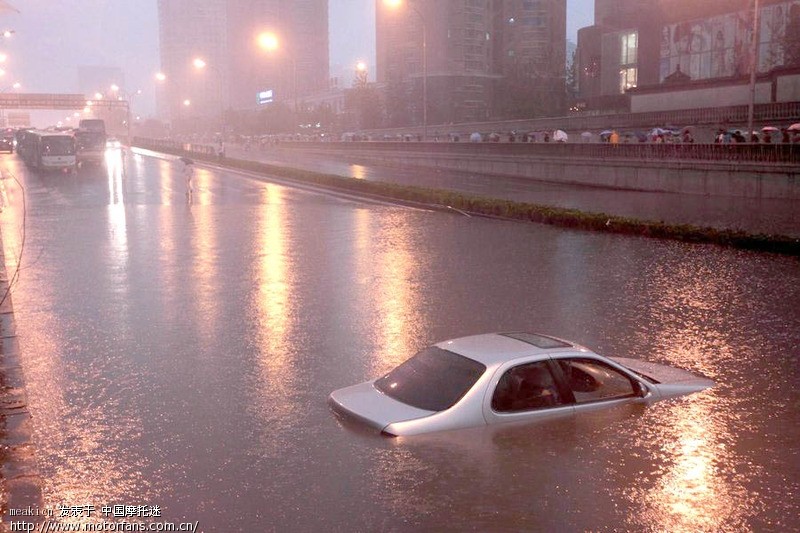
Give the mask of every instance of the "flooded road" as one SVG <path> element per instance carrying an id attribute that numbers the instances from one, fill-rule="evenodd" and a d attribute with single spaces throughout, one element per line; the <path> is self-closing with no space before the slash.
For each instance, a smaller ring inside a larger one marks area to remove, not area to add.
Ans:
<path id="1" fill-rule="evenodd" d="M 157 505 L 167 521 L 198 521 L 201 531 L 578 531 L 783 531 L 800 529 L 800 262 L 789 257 L 480 219 L 328 197 L 204 168 L 195 169 L 193 202 L 188 204 L 179 163 L 138 155 L 131 158 L 124 177 L 115 158 L 108 173 L 98 170 L 72 176 L 32 174 L 10 156 L 3 163 L 25 185 L 26 211 L 16 182 L 4 178 L 2 226 L 8 271 L 14 272 L 24 236 L 23 263 L 12 296 L 47 505 Z M 428 343 L 477 332 L 531 330 L 571 339 L 606 355 L 646 359 L 699 371 L 718 382 L 714 389 L 675 401 L 588 414 L 543 424 L 475 429 L 416 438 L 387 439 L 334 417 L 325 401 L 332 390 L 381 375 Z"/>

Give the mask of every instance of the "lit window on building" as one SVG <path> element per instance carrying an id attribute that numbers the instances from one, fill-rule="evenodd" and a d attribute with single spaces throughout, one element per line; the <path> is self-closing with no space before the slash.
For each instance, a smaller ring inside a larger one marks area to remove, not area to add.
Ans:
<path id="1" fill-rule="evenodd" d="M 638 69 L 634 67 L 630 68 L 624 68 L 620 70 L 620 92 L 624 92 L 629 89 L 636 87 L 637 83 Z"/>
<path id="2" fill-rule="evenodd" d="M 638 32 L 627 32 L 620 35 L 620 63 L 619 90 L 622 94 L 629 89 L 637 86 L 638 69 L 637 64 Z"/>

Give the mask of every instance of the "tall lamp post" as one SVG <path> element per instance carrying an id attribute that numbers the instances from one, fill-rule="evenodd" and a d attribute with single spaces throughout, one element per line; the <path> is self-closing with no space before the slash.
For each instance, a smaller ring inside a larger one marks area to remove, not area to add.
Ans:
<path id="1" fill-rule="evenodd" d="M 127 141 L 130 146 L 132 142 L 131 135 L 131 115 L 132 117 L 131 108 L 133 99 L 142 93 L 141 88 L 132 93 L 128 93 L 120 89 L 120 87 L 115 84 L 111 86 L 111 91 L 116 94 L 119 100 L 124 100 L 126 109 L 126 131 Z"/>
<path id="2" fill-rule="evenodd" d="M 271 53 L 276 51 L 281 48 L 281 43 L 278 35 L 272 32 L 267 31 L 259 34 L 257 38 L 258 46 L 264 50 Z M 296 59 L 293 54 L 286 50 L 284 51 L 286 58 L 291 62 L 292 76 L 292 87 L 294 112 L 297 113 L 298 109 L 297 78 L 297 72 Z"/>
<path id="3" fill-rule="evenodd" d="M 423 72 L 422 76 L 423 94 L 423 141 L 427 139 L 427 111 L 428 113 L 427 96 L 428 61 L 427 54 L 427 27 L 426 20 L 423 14 L 417 6 L 409 0 L 409 5 L 419 17 L 422 25 L 423 34 L 422 45 L 422 54 Z M 403 0 L 384 0 L 384 4 L 389 7 L 394 9 L 398 8 L 403 4 Z"/>
<path id="4" fill-rule="evenodd" d="M 754 112 L 756 85 L 756 79 L 758 67 L 758 51 L 759 29 L 759 0 L 753 0 L 754 5 L 752 18 L 753 18 L 751 53 L 750 91 L 750 96 L 748 108 L 748 125 L 747 136 L 749 140 L 752 136 L 754 117 Z"/>
<path id="5" fill-rule="evenodd" d="M 207 68 L 213 70 L 216 74 L 218 85 L 217 83 L 219 105 L 220 125 L 223 137 L 225 134 L 225 124 L 222 82 L 222 75 L 219 69 L 215 66 L 206 62 L 203 58 L 197 57 L 191 62 L 196 69 L 201 71 Z"/>

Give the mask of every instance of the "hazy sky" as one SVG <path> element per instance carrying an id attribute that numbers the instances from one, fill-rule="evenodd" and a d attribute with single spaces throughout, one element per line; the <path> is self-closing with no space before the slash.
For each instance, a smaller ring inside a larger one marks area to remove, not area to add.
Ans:
<path id="1" fill-rule="evenodd" d="M 154 108 L 154 74 L 159 70 L 157 0 L 8 0 L 20 13 L 0 11 L 0 30 L 10 29 L 15 31 L 14 35 L 0 43 L 8 58 L 3 68 L 7 72 L 1 79 L 0 91 L 6 91 L 15 82 L 21 82 L 23 92 L 78 92 L 77 66 L 82 65 L 121 67 L 124 73 L 126 90 L 142 89 L 143 93 L 133 106 L 138 113 L 151 114 Z M 329 0 L 330 22 L 330 55 L 333 75 L 339 74 L 335 69 L 338 64 L 349 73 L 357 60 L 366 60 L 374 73 L 375 55 L 374 36 L 375 0 Z M 592 24 L 594 0 L 568 0 L 568 38 L 575 42 L 578 28 Z"/>

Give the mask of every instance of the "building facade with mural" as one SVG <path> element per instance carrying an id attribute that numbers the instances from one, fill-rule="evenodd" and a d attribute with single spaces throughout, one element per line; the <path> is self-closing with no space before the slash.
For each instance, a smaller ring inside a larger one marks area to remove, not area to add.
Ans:
<path id="1" fill-rule="evenodd" d="M 680 105 L 690 107 L 707 103 L 705 97 L 696 102 L 686 101 L 687 94 L 676 89 L 722 89 L 729 101 L 716 99 L 716 105 L 738 105 L 749 98 L 749 78 L 753 69 L 754 7 L 752 0 L 707 0 L 701 3 L 690 0 L 656 0 L 649 2 L 630 0 L 596 0 L 595 25 L 579 30 L 578 59 L 579 98 L 588 109 L 615 110 L 648 110 L 660 100 L 663 105 L 676 107 L 679 102 L 670 103 L 670 94 L 679 94 Z M 755 56 L 756 72 L 759 82 L 759 103 L 800 100 L 792 88 L 800 62 L 800 0 L 761 0 L 758 13 L 757 50 Z"/>

